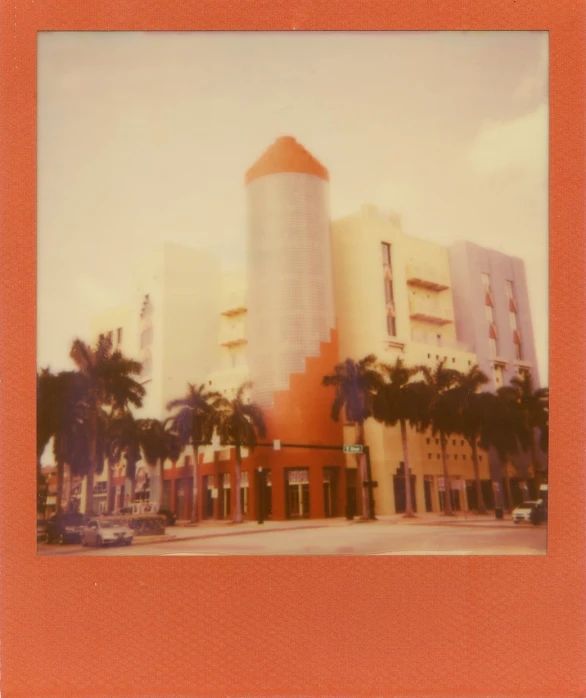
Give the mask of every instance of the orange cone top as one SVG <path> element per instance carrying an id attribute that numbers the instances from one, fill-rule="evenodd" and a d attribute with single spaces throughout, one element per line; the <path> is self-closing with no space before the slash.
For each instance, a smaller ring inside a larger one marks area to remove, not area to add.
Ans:
<path id="1" fill-rule="evenodd" d="M 326 168 L 292 137 L 284 136 L 276 140 L 247 172 L 245 178 L 246 185 L 256 179 L 267 175 L 281 173 L 298 173 L 312 175 L 329 181 L 329 175 Z"/>

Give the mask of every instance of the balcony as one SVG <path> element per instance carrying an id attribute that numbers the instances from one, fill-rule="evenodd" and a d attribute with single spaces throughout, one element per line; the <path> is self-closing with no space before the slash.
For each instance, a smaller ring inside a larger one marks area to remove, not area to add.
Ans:
<path id="1" fill-rule="evenodd" d="M 246 328 L 240 324 L 238 327 L 232 328 L 225 328 L 220 331 L 219 342 L 221 346 L 230 348 L 246 344 L 247 342 L 247 337 Z"/>
<path id="2" fill-rule="evenodd" d="M 223 295 L 220 314 L 227 317 L 235 316 L 243 313 L 247 311 L 245 295 L 244 292 L 233 292 Z"/>
<path id="3" fill-rule="evenodd" d="M 412 298 L 409 303 L 410 319 L 423 321 L 439 325 L 450 324 L 453 320 L 453 309 L 445 307 L 437 303 L 430 302 L 422 299 L 418 299 Z"/>
<path id="4" fill-rule="evenodd" d="M 449 288 L 449 279 L 447 274 L 443 274 L 435 269 L 431 267 L 420 265 L 409 264 L 406 271 L 407 283 L 410 285 L 436 291 L 444 290 Z"/>
<path id="5" fill-rule="evenodd" d="M 472 350 L 469 345 L 454 339 L 442 337 L 431 333 L 411 332 L 411 341 L 414 342 L 421 343 L 433 346 L 446 348 L 469 352 Z"/>

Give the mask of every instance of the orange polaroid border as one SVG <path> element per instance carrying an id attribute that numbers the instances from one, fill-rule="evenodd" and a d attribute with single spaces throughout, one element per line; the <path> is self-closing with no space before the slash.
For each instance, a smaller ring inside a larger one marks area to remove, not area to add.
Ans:
<path id="1" fill-rule="evenodd" d="M 320 0 L 201 0 L 100 0 L 22 0 L 1 3 L 0 88 L 0 360 L 1 432 L 0 583 L 1 685 L 4 698 L 48 698 L 212 696 L 533 696 L 558 698 L 586 695 L 584 419 L 585 358 L 584 147 L 585 4 L 574 0 L 446 0 L 439 2 Z M 38 557 L 29 524 L 35 515 L 35 481 L 36 133 L 36 33 L 45 30 L 549 30 L 550 39 L 551 111 L 550 277 L 551 299 L 551 516 L 547 557 L 496 557 L 256 558 Z"/>

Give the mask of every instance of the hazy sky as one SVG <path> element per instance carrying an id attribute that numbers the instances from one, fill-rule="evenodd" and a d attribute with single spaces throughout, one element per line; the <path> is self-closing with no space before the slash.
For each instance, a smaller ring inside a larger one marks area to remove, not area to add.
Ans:
<path id="1" fill-rule="evenodd" d="M 38 364 L 57 370 L 70 367 L 68 352 L 74 335 L 88 339 L 91 316 L 126 299 L 130 268 L 135 260 L 164 241 L 215 249 L 230 267 L 244 264 L 245 226 L 244 172 L 279 135 L 293 135 L 330 170 L 332 217 L 351 213 L 367 201 L 402 214 L 405 233 L 447 244 L 464 238 L 525 259 L 541 380 L 547 382 L 548 214 L 548 34 L 535 32 L 219 33 L 39 33 L 38 84 Z"/>

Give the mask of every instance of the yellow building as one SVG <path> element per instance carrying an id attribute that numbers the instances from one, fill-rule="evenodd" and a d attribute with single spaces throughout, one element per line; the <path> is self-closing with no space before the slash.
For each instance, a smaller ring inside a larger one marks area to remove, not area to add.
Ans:
<path id="1" fill-rule="evenodd" d="M 341 361 L 347 357 L 357 360 L 374 353 L 381 362 L 393 364 L 399 355 L 407 365 L 428 365 L 431 369 L 441 359 L 449 367 L 465 372 L 476 363 L 476 355 L 457 339 L 450 276 L 448 250 L 443 246 L 404 234 L 398 214 L 383 215 L 376 207 L 366 205 L 361 211 L 333 223 L 333 249 L 335 297 Z M 404 465 L 399 427 L 386 427 L 370 419 L 365 426 L 366 440 L 370 447 L 372 478 L 378 483 L 374 493 L 376 512 L 382 515 L 405 510 Z M 409 430 L 408 443 L 416 511 L 441 511 L 443 505 L 443 469 L 438 439 L 429 434 L 422 435 Z M 473 495 L 473 471 L 470 448 L 463 438 L 449 439 L 448 454 L 450 475 L 455 480 L 453 498 L 456 508 L 465 510 L 469 507 L 468 492 Z M 492 500 L 492 487 L 486 454 L 481 453 L 480 469 L 486 498 Z M 346 427 L 345 441 L 353 442 L 354 427 Z"/>

